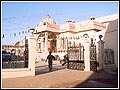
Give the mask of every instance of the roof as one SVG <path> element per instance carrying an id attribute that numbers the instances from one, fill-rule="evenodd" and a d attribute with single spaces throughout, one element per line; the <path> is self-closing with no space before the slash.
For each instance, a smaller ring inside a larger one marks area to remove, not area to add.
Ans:
<path id="1" fill-rule="evenodd" d="M 117 19 L 118 19 L 118 14 L 113 14 L 115 15 L 103 16 L 105 17 L 96 18 L 92 16 L 89 18 L 95 18 L 93 19 L 89 19 L 85 21 L 73 23 L 70 19 L 67 19 L 67 23 L 66 24 L 58 25 L 56 23 L 48 14 L 45 19 L 40 22 L 41 23 L 37 25 L 36 28 L 37 31 L 35 32 L 41 32 L 45 31 L 58 32 L 60 33 L 65 32 L 72 32 L 70 31 L 74 32 L 78 32 L 90 30 L 94 30 L 98 31 L 105 30 L 106 28 L 106 24 L 103 23 L 111 21 Z"/>

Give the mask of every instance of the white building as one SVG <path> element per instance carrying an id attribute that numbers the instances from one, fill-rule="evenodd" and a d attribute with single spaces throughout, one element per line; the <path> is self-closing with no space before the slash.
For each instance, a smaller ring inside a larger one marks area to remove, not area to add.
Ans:
<path id="1" fill-rule="evenodd" d="M 66 53 L 67 53 L 68 47 L 69 46 L 75 45 L 79 45 L 79 43 L 81 43 L 85 35 L 87 34 L 88 36 L 89 43 L 91 43 L 91 39 L 92 37 L 93 41 L 96 45 L 97 49 L 97 54 L 98 52 L 98 47 L 99 35 L 101 35 L 103 36 L 102 39 L 105 43 L 104 44 L 104 48 L 107 49 L 112 49 L 114 52 L 114 60 L 112 63 L 113 65 L 113 62 L 115 66 L 118 67 L 118 14 L 114 14 L 114 15 L 105 16 L 97 18 L 93 17 L 93 16 L 88 19 L 88 20 L 80 22 L 75 22 L 69 19 L 65 22 L 67 23 L 62 25 L 57 25 L 56 23 L 49 15 L 37 25 L 33 33 L 36 39 L 36 51 L 38 52 L 37 55 L 41 58 L 45 58 L 49 51 L 52 51 L 54 55 L 55 54 L 56 54 L 60 56 Z"/>

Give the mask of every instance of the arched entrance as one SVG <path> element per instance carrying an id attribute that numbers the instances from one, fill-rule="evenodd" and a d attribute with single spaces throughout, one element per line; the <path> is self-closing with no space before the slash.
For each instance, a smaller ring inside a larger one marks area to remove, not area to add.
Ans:
<path id="1" fill-rule="evenodd" d="M 56 52 L 57 48 L 56 50 L 56 40 L 50 40 L 49 42 L 49 46 L 48 50 L 54 52 Z"/>

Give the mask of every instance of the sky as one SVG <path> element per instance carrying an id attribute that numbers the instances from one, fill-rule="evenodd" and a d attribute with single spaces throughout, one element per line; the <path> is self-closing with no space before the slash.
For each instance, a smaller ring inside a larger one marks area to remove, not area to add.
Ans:
<path id="1" fill-rule="evenodd" d="M 68 18 L 76 22 L 79 22 L 90 19 L 88 18 L 92 16 L 93 16 L 97 18 L 100 17 L 114 14 L 118 14 L 118 7 L 119 5 L 117 1 L 97 1 L 95 2 L 91 1 L 87 2 L 85 1 L 79 1 L 75 2 L 67 1 L 60 2 L 56 1 L 46 1 L 48 2 L 42 1 L 34 1 L 36 2 L 30 1 L 2 1 L 1 6 L 1 10 L 2 14 L 1 19 L 2 24 L 1 27 L 2 31 L 1 32 L 2 45 L 13 45 L 17 42 L 23 39 L 25 36 L 28 37 L 31 35 L 28 31 L 31 28 L 36 28 L 34 27 L 38 24 L 49 14 L 51 17 L 58 25 L 65 24 Z"/>

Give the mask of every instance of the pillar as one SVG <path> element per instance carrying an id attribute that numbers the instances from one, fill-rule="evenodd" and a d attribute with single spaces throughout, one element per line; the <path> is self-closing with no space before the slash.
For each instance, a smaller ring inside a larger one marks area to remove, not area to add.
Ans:
<path id="1" fill-rule="evenodd" d="M 36 52 L 36 38 L 34 37 L 29 37 L 28 40 L 28 44 L 29 54 L 28 61 L 29 59 L 28 63 L 28 67 L 30 70 L 30 74 L 29 72 L 30 76 L 34 76 L 35 74 L 35 66 Z"/>
<path id="2" fill-rule="evenodd" d="M 98 42 L 98 58 L 99 66 L 99 70 L 103 70 L 104 61 L 103 63 L 104 57 L 104 41 L 100 39 Z"/>
<path id="3" fill-rule="evenodd" d="M 87 39 L 86 37 L 85 39 L 83 39 L 81 43 L 83 44 L 84 48 L 84 61 L 85 67 L 84 71 L 90 71 L 90 44 L 88 40 Z"/>
<path id="4" fill-rule="evenodd" d="M 57 39 L 57 50 L 60 50 L 61 42 L 59 36 Z"/>
<path id="5" fill-rule="evenodd" d="M 41 41 L 41 52 L 45 51 L 44 50 L 44 38 L 42 38 Z"/>
<path id="6" fill-rule="evenodd" d="M 45 32 L 45 52 L 48 52 L 48 32 Z"/>
<path id="7" fill-rule="evenodd" d="M 68 38 L 65 39 L 66 43 L 65 45 L 67 45 L 65 47 L 67 48 L 65 48 L 67 52 L 68 46 Z"/>

